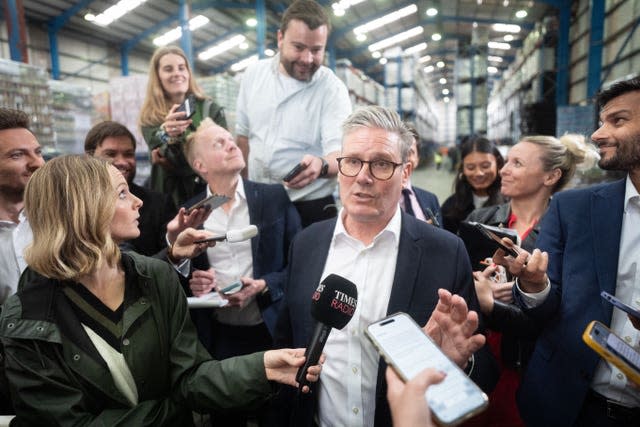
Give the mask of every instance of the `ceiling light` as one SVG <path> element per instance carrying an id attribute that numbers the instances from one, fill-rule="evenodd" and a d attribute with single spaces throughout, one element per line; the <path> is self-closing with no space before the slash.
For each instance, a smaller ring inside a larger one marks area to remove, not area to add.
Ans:
<path id="1" fill-rule="evenodd" d="M 480 5 L 482 5 L 483 1 L 484 0 L 477 0 L 477 4 Z"/>
<path id="2" fill-rule="evenodd" d="M 444 85 L 445 84 L 447 83 L 446 77 L 445 79 L 444 77 L 439 79 L 439 83 Z"/>
<path id="3" fill-rule="evenodd" d="M 96 17 L 93 13 L 89 12 L 84 15 L 84 19 L 90 22 L 91 22 L 95 21 Z"/>
<path id="4" fill-rule="evenodd" d="M 371 21 L 365 24 L 356 27 L 353 31 L 356 35 L 361 34 L 367 33 L 371 31 L 389 24 L 390 23 L 417 12 L 417 7 L 414 3 L 408 6 L 388 14 L 380 18 Z"/>
<path id="5" fill-rule="evenodd" d="M 503 38 L 505 42 L 510 42 L 514 40 L 514 36 L 510 34 L 505 34 Z"/>
<path id="6" fill-rule="evenodd" d="M 439 41 L 443 38 L 442 37 L 440 33 L 434 33 L 433 35 L 432 33 L 431 39 L 434 41 Z"/>
<path id="7" fill-rule="evenodd" d="M 344 16 L 345 14 L 345 10 L 343 9 L 338 8 L 334 9 L 334 15 L 338 17 Z"/>
<path id="8" fill-rule="evenodd" d="M 508 43 L 498 42 L 490 41 L 489 43 L 488 41 L 488 46 L 490 49 L 494 49 L 507 50 L 511 49 L 511 45 Z"/>
<path id="9" fill-rule="evenodd" d="M 487 68 L 487 72 L 490 74 L 496 74 L 498 72 L 498 68 L 494 66 L 488 66 Z"/>
<path id="10" fill-rule="evenodd" d="M 399 43 L 403 41 L 421 34 L 424 32 L 424 28 L 422 26 L 418 26 L 404 32 L 400 33 L 388 38 L 375 43 L 369 46 L 368 48 L 371 52 L 384 49 Z"/>
<path id="11" fill-rule="evenodd" d="M 98 25 L 103 26 L 107 26 L 114 21 L 118 19 L 127 13 L 136 8 L 147 0 L 120 0 L 119 2 L 112 6 L 108 8 L 103 12 L 97 15 L 92 22 Z"/>
<path id="12" fill-rule="evenodd" d="M 426 66 L 423 70 L 425 73 L 429 73 L 433 71 L 435 70 L 433 69 L 435 69 L 433 65 L 430 65 Z"/>
<path id="13" fill-rule="evenodd" d="M 449 103 L 450 102 L 450 98 L 447 96 L 446 95 L 443 99 L 443 100 L 445 103 Z"/>
<path id="14" fill-rule="evenodd" d="M 443 68 L 445 65 L 446 64 L 442 61 L 438 61 L 436 64 L 437 67 L 439 68 Z"/>
<path id="15" fill-rule="evenodd" d="M 201 60 L 207 60 L 228 50 L 232 48 L 237 46 L 246 40 L 246 37 L 243 35 L 236 35 L 219 43 L 200 53 L 197 57 Z"/>
<path id="16" fill-rule="evenodd" d="M 382 56 L 381 52 L 377 51 L 373 52 L 372 53 L 372 57 L 376 59 L 380 58 Z"/>
<path id="17" fill-rule="evenodd" d="M 509 0 L 504 0 L 503 2 L 503 6 L 506 7 L 510 6 L 509 5 Z"/>
<path id="18" fill-rule="evenodd" d="M 478 26 L 478 24 L 475 20 L 472 24 L 473 29 L 474 28 L 477 28 Z"/>
<path id="19" fill-rule="evenodd" d="M 267 48 L 266 50 L 265 48 L 264 54 L 268 57 L 273 57 L 275 55 L 275 51 L 273 49 Z"/>
<path id="20" fill-rule="evenodd" d="M 518 10 L 515 14 L 516 18 L 522 19 L 526 17 L 527 17 L 528 14 L 526 10 Z"/>
<path id="21" fill-rule="evenodd" d="M 243 42 L 239 44 L 239 48 L 244 50 L 248 49 L 249 45 L 247 42 Z"/>
<path id="22" fill-rule="evenodd" d="M 361 33 L 356 35 L 356 39 L 361 42 L 366 40 L 367 38 L 366 34 Z"/>
<path id="23" fill-rule="evenodd" d="M 387 64 L 388 61 L 387 58 L 383 57 L 379 59 L 379 63 L 383 65 Z"/>
<path id="24" fill-rule="evenodd" d="M 521 27 L 519 25 L 511 24 L 497 23 L 492 25 L 492 29 L 495 31 L 500 32 L 514 33 L 518 33 L 521 31 Z"/>
<path id="25" fill-rule="evenodd" d="M 421 57 L 418 62 L 421 63 L 427 62 L 431 60 L 431 56 L 430 55 L 426 55 L 422 57 Z"/>
<path id="26" fill-rule="evenodd" d="M 256 27 L 257 25 L 257 19 L 255 18 L 250 18 L 245 21 L 246 25 L 250 27 Z"/>
<path id="27" fill-rule="evenodd" d="M 427 16 L 428 16 L 432 17 L 437 15 L 438 14 L 438 10 L 435 8 L 428 8 L 426 12 Z"/>
<path id="28" fill-rule="evenodd" d="M 335 10 L 340 9 L 344 11 L 350 7 L 354 5 L 358 4 L 364 1 L 365 0 L 339 0 L 341 1 L 332 4 L 332 8 Z"/>
<path id="29" fill-rule="evenodd" d="M 446 88 L 442 90 L 442 94 L 444 95 L 448 95 L 450 93 L 449 89 L 446 89 Z"/>
<path id="30" fill-rule="evenodd" d="M 247 58 L 246 58 L 231 65 L 230 69 L 235 72 L 236 72 L 240 71 L 244 69 L 252 63 L 258 61 L 258 56 L 257 54 Z"/>
<path id="31" fill-rule="evenodd" d="M 404 50 L 403 53 L 406 55 L 411 55 L 426 49 L 427 48 L 427 44 L 426 42 L 422 42 L 422 43 L 415 45 Z"/>
<path id="32" fill-rule="evenodd" d="M 182 30 L 180 26 L 178 26 L 168 31 L 161 36 L 154 38 L 153 43 L 157 46 L 163 46 L 173 41 L 180 39 L 182 35 Z M 209 18 L 202 15 L 198 15 L 189 21 L 189 28 L 191 32 L 201 27 L 209 22 Z"/>
<path id="33" fill-rule="evenodd" d="M 500 63 L 503 62 L 503 58 L 498 56 L 491 56 L 491 55 L 487 57 L 489 61 L 500 62 Z"/>

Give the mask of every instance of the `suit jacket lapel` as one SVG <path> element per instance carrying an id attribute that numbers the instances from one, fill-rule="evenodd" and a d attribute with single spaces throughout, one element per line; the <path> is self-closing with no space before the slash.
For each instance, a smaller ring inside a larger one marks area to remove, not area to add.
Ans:
<path id="1" fill-rule="evenodd" d="M 252 254 L 255 267 L 255 261 L 258 256 L 257 250 L 258 250 L 260 238 L 260 230 L 263 224 L 258 221 L 263 218 L 263 194 L 259 191 L 254 183 L 243 179 L 243 184 L 247 201 L 250 224 L 255 224 L 258 228 L 258 233 L 251 241 Z"/>
<path id="2" fill-rule="evenodd" d="M 402 216 L 402 222 L 396 266 L 393 285 L 387 310 L 387 314 L 391 314 L 399 311 L 407 311 L 410 306 L 411 300 L 416 283 L 416 279 L 421 262 L 422 252 L 415 243 L 415 226 L 414 221 L 419 221 L 413 218 L 409 218 L 403 211 Z"/>

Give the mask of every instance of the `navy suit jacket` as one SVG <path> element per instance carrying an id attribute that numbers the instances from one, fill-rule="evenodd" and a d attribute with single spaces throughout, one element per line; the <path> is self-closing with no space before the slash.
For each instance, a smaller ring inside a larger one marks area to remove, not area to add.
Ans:
<path id="1" fill-rule="evenodd" d="M 549 253 L 548 274 L 552 288 L 548 297 L 540 306 L 526 311 L 545 327 L 537 342 L 517 396 L 521 415 L 527 426 L 572 426 L 580 411 L 600 357 L 582 341 L 581 336 L 590 321 L 597 320 L 609 326 L 612 315 L 612 306 L 599 296 L 602 289 L 614 295 L 616 286 L 618 258 L 624 200 L 625 184 L 623 180 L 577 190 L 567 190 L 554 196 L 540 226 L 541 231 L 536 244 L 540 249 Z"/>
<path id="2" fill-rule="evenodd" d="M 440 207 L 439 202 L 435 194 L 417 187 L 413 186 L 411 187 L 421 208 L 427 219 L 430 217 L 426 213 L 426 208 L 429 208 L 436 218 L 441 228 L 442 226 L 442 219 L 440 211 Z"/>
<path id="3" fill-rule="evenodd" d="M 395 274 L 386 314 L 405 311 L 420 325 L 424 325 L 437 305 L 438 299 L 437 290 L 442 287 L 463 297 L 471 309 L 479 311 L 472 276 L 471 266 L 464 244 L 457 236 L 421 221 L 403 212 Z M 311 297 L 321 279 L 337 219 L 332 219 L 310 225 L 297 235 L 291 246 L 284 302 L 277 325 L 275 343 L 278 347 L 306 347 L 316 325 L 310 313 Z M 384 426 L 391 425 L 390 413 L 386 398 L 386 383 L 384 379 L 384 364 L 381 359 L 378 375 L 376 395 L 376 425 Z M 480 358 L 476 354 L 476 374 L 483 371 L 486 379 L 478 377 L 478 382 L 485 382 L 488 388 L 492 388 L 497 374 L 492 358 L 482 349 Z M 311 425 L 315 404 L 312 400 L 317 393 L 313 393 L 310 397 L 303 395 L 298 417 L 291 424 L 296 426 Z"/>
<path id="4" fill-rule="evenodd" d="M 273 337 L 279 303 L 282 299 L 289 246 L 293 238 L 301 228 L 300 218 L 282 185 L 278 184 L 264 184 L 243 180 L 249 213 L 250 223 L 256 225 L 258 229 L 258 235 L 251 239 L 251 245 L 253 261 L 253 278 L 258 279 L 264 279 L 269 289 L 269 293 L 257 297 L 263 320 Z M 193 259 L 192 264 L 193 268 L 205 270 L 210 267 L 206 252 Z M 188 206 L 192 205 L 206 197 L 205 191 L 188 202 Z"/>

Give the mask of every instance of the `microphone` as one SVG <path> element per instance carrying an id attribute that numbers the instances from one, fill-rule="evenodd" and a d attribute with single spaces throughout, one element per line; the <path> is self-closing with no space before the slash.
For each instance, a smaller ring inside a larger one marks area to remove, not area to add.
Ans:
<path id="1" fill-rule="evenodd" d="M 299 384 L 299 389 L 308 384 L 306 373 L 309 367 L 317 364 L 332 328 L 341 329 L 351 320 L 357 305 L 357 287 L 352 282 L 336 274 L 330 274 L 321 282 L 312 296 L 311 314 L 317 323 L 313 334 L 305 352 L 306 359 L 304 365 L 297 371 L 296 380 Z"/>
<path id="2" fill-rule="evenodd" d="M 199 240 L 193 242 L 196 243 L 200 243 L 217 242 L 226 241 L 230 243 L 235 243 L 247 240 L 252 238 L 258 234 L 258 230 L 257 226 L 253 225 L 248 226 L 241 229 L 230 230 L 223 236 L 216 236 Z"/>

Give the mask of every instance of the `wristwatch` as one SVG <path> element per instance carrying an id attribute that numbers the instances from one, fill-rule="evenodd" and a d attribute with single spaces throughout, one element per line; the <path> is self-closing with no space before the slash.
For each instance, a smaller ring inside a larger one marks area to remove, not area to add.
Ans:
<path id="1" fill-rule="evenodd" d="M 328 171 L 329 167 L 328 162 L 323 158 L 325 157 L 319 157 L 322 162 L 322 164 L 319 176 L 318 175 L 319 178 L 324 177 L 328 174 Z"/>

